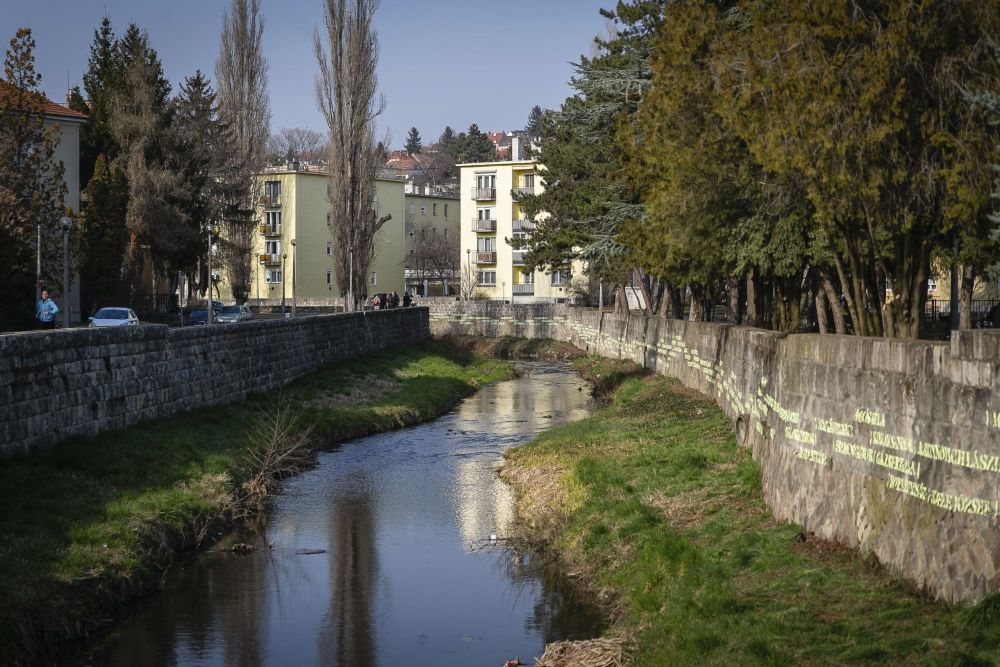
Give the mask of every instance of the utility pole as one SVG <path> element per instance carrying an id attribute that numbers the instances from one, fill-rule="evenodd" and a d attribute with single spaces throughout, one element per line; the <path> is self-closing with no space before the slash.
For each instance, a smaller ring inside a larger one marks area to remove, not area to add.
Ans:
<path id="1" fill-rule="evenodd" d="M 69 232 L 73 221 L 68 216 L 63 216 L 60 221 L 63 231 L 63 248 L 64 252 L 63 263 L 63 300 L 64 328 L 69 328 L 70 323 L 69 284 L 69 265 L 68 261 L 69 253 Z"/>
<path id="2" fill-rule="evenodd" d="M 296 290 L 296 258 L 297 254 L 296 245 L 296 240 L 292 238 L 291 242 L 292 249 L 292 270 L 293 274 L 292 279 L 293 286 L 291 317 L 296 318 L 296 307 L 297 303 Z"/>
<path id="3" fill-rule="evenodd" d="M 282 303 L 282 314 L 283 318 L 287 317 L 286 310 L 286 281 L 285 262 L 287 258 L 287 253 L 283 253 L 282 256 Z"/>
<path id="4" fill-rule="evenodd" d="M 206 321 L 208 325 L 212 325 L 214 312 L 213 308 L 212 289 L 213 279 L 212 266 L 213 244 L 213 235 L 217 230 L 212 227 L 208 227 L 207 265 L 208 274 L 207 275 L 207 310 Z"/>
<path id="5" fill-rule="evenodd" d="M 36 293 L 35 302 L 36 304 L 40 300 L 41 284 L 41 223 L 37 223 L 37 243 L 36 247 L 37 251 L 36 276 Z"/>

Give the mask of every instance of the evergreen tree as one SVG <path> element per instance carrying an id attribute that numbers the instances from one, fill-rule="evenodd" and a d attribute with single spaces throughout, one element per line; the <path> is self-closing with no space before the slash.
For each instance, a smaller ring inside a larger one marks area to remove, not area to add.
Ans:
<path id="1" fill-rule="evenodd" d="M 411 127 L 407 136 L 405 144 L 405 149 L 407 153 L 411 155 L 420 153 L 422 148 L 421 138 L 417 128 Z"/>
<path id="2" fill-rule="evenodd" d="M 85 188 L 93 172 L 98 155 L 104 155 L 107 160 L 113 160 L 120 154 L 110 126 L 112 99 L 121 83 L 122 63 L 119 51 L 119 43 L 114 34 L 110 18 L 104 17 L 100 25 L 94 32 L 87 69 L 83 76 L 84 91 L 86 95 L 86 108 L 71 107 L 88 115 L 80 131 L 80 185 Z"/>
<path id="3" fill-rule="evenodd" d="M 540 136 L 543 112 L 540 106 L 536 105 L 530 111 L 527 123 L 523 131 L 531 137 L 536 137 Z"/>
<path id="4" fill-rule="evenodd" d="M 93 175 L 85 190 L 85 202 L 81 238 L 81 259 L 80 274 L 84 292 L 83 311 L 93 313 L 98 307 L 120 303 L 128 297 L 126 286 L 122 280 L 121 263 L 112 259 L 123 257 L 128 237 L 125 221 L 129 198 L 128 183 L 122 170 L 116 164 L 110 164 L 102 154 L 96 161 Z"/>
<path id="5" fill-rule="evenodd" d="M 455 140 L 453 155 L 458 163 L 485 162 L 496 160 L 496 149 L 485 133 L 481 132 L 477 124 L 473 123 L 469 128 L 468 132 L 461 135 Z"/>
<path id="6" fill-rule="evenodd" d="M 34 69 L 34 42 L 29 29 L 19 29 L 11 40 L 5 57 L 3 78 L 0 82 L 0 181 L 0 265 L 6 270 L 8 297 L 0 301 L 0 330 L 30 324 L 34 311 L 36 252 L 41 254 L 42 280 L 48 287 L 57 289 L 61 286 L 62 264 L 62 234 L 58 220 L 69 212 L 64 205 L 66 190 L 63 178 L 64 166 L 54 158 L 59 138 L 58 127 L 45 127 L 45 97 L 38 90 L 41 77 Z M 42 245 L 38 248 L 39 227 Z"/>
<path id="7" fill-rule="evenodd" d="M 454 131 L 450 126 L 446 126 L 439 137 L 437 143 L 437 147 L 438 151 L 443 152 L 447 154 L 451 154 L 451 148 L 456 139 L 456 135 Z"/>

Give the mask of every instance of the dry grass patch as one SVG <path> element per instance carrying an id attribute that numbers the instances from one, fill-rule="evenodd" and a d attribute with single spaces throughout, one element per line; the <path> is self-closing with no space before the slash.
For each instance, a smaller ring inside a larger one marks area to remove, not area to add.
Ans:
<path id="1" fill-rule="evenodd" d="M 535 661 L 535 667 L 625 667 L 632 664 L 632 654 L 635 642 L 631 637 L 613 635 L 590 640 L 554 642 L 546 645 L 544 655 Z"/>

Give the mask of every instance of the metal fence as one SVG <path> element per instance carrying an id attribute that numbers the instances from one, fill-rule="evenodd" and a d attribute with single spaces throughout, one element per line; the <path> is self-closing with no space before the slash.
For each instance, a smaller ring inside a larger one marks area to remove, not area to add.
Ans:
<path id="1" fill-rule="evenodd" d="M 924 308 L 924 317 L 926 321 L 945 321 L 949 320 L 951 315 L 952 301 L 947 299 L 928 299 Z M 973 299 L 971 305 L 972 317 L 973 321 L 983 318 L 989 311 L 1000 303 L 1000 299 Z"/>

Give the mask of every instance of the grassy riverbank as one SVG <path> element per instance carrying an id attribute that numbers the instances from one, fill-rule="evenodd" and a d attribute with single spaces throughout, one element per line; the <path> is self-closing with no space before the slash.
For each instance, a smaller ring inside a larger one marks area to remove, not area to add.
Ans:
<path id="1" fill-rule="evenodd" d="M 605 600 L 615 626 L 609 635 L 633 639 L 635 664 L 653 666 L 683 664 L 882 664 L 973 665 L 995 664 L 1000 654 L 1000 604 L 993 598 L 970 610 L 934 603 L 856 552 L 801 534 L 801 527 L 775 522 L 761 500 L 758 468 L 747 451 L 737 446 L 730 422 L 710 400 L 665 377 L 628 378 L 614 393 L 613 403 L 588 419 L 552 429 L 530 444 L 509 452 L 503 474 L 518 490 L 521 514 L 539 537 Z M 612 374 L 616 365 L 591 358 L 592 373 Z"/>
<path id="2" fill-rule="evenodd" d="M 44 454 L 0 463 L 0 606 L 0 662 L 14 664 L 35 661 L 60 640 L 81 635 L 105 621 L 126 600 L 156 586 L 159 574 L 176 558 L 179 550 L 194 548 L 223 529 L 234 516 L 246 515 L 246 482 L 256 464 L 247 447 L 280 400 L 274 393 L 238 404 L 202 409 L 86 439 L 66 441 Z M 512 367 L 505 362 L 484 358 L 437 341 L 415 347 L 394 349 L 335 364 L 297 380 L 282 392 L 283 401 L 293 412 L 289 430 L 294 437 L 311 427 L 310 442 L 316 446 L 414 424 L 441 415 L 484 383 L 512 377 Z"/>

